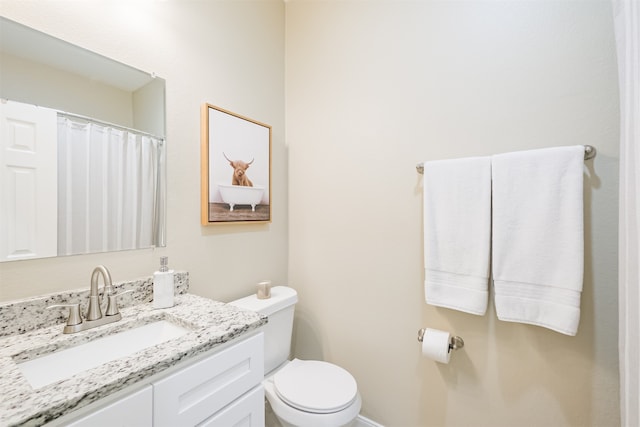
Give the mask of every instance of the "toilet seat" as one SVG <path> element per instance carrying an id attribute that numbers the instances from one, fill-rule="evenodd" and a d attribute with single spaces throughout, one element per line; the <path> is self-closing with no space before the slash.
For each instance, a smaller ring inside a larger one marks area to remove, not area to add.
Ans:
<path id="1" fill-rule="evenodd" d="M 328 414 L 338 412 L 352 405 L 358 396 L 356 381 L 350 373 L 342 368 L 327 362 L 319 361 L 306 361 L 294 359 L 273 376 L 274 389 L 280 399 L 292 407 L 305 412 L 320 414 Z"/>

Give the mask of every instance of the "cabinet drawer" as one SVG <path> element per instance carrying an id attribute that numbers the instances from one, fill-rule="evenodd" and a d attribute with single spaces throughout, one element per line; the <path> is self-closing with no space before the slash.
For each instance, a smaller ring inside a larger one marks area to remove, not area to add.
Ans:
<path id="1" fill-rule="evenodd" d="M 68 424 L 67 427 L 112 427 L 121 426 L 152 427 L 152 386 L 147 386 L 141 390 L 114 402 Z"/>
<path id="2" fill-rule="evenodd" d="M 158 427 L 193 426 L 200 423 L 261 382 L 264 376 L 263 333 L 259 333 L 232 346 L 195 363 L 176 373 L 153 384 L 153 412 L 154 426 Z"/>
<path id="3" fill-rule="evenodd" d="M 238 427 L 264 427 L 265 423 L 265 413 L 264 390 L 263 386 L 259 385 L 243 396 L 197 427 L 227 427 L 231 426 Z"/>

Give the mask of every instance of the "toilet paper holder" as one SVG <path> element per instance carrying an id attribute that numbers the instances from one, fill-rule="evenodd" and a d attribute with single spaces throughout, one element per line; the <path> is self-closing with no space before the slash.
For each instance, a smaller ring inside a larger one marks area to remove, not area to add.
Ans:
<path id="1" fill-rule="evenodd" d="M 452 350 L 456 350 L 461 348 L 464 347 L 464 342 L 462 338 L 458 336 L 451 336 L 449 342 L 449 352 Z M 418 341 L 421 342 L 423 341 L 425 331 L 424 327 L 418 331 Z"/>

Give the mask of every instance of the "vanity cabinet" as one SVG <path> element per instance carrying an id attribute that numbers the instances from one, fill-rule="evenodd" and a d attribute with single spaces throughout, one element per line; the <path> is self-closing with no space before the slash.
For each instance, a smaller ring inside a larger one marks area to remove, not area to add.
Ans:
<path id="1" fill-rule="evenodd" d="M 108 403 L 99 401 L 82 410 L 83 416 L 70 414 L 50 424 L 76 427 L 119 426 L 161 427 L 190 426 L 225 427 L 231 426 L 264 427 L 264 390 L 261 383 L 264 377 L 264 351 L 263 332 L 247 338 L 233 341 L 222 349 L 213 349 L 193 360 L 184 361 L 171 368 L 169 373 L 155 375 L 143 388 L 119 398 Z"/>
<path id="2" fill-rule="evenodd" d="M 261 333 L 216 353 L 162 379 L 153 383 L 154 417 L 154 427 L 192 426 L 205 422 L 214 414 L 229 405 L 239 408 L 245 407 L 246 403 L 233 402 L 254 387 L 259 386 L 261 412 L 264 413 L 264 392 L 261 385 L 264 375 L 264 351 L 263 334 Z M 241 413 L 233 423 L 215 423 L 213 419 L 209 425 L 230 426 L 244 418 Z M 254 427 L 263 424 L 253 423 Z M 230 410 L 231 413 L 243 412 Z"/>
<path id="3" fill-rule="evenodd" d="M 97 410 L 82 417 L 66 425 L 69 427 L 103 427 L 124 426 L 149 427 L 153 427 L 153 416 L 152 412 L 153 404 L 153 390 L 151 384 L 142 389 L 127 396 L 108 404 Z"/>

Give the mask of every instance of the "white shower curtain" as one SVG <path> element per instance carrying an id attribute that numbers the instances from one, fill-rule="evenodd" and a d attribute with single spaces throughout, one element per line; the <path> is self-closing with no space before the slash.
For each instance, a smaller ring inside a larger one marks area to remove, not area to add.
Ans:
<path id="1" fill-rule="evenodd" d="M 613 1 L 614 17 L 619 73 L 620 103 L 620 190 L 619 237 L 619 344 L 621 399 L 621 422 L 623 426 L 634 427 L 640 426 L 640 252 L 639 248 L 640 236 L 640 202 L 639 198 L 640 186 L 640 146 L 640 3 L 636 0 Z"/>
<path id="2" fill-rule="evenodd" d="M 58 163 L 58 254 L 63 255 L 131 249 L 156 245 L 156 221 L 149 220 L 157 217 L 162 200 L 158 183 L 159 165 L 163 140 L 146 135 L 60 114 L 58 118 L 58 142 L 59 146 Z"/>

